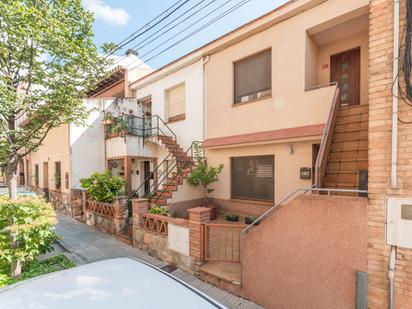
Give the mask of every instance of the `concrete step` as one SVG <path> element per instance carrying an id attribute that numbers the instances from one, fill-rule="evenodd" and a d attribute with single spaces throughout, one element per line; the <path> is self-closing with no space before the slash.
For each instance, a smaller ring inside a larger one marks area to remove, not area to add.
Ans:
<path id="1" fill-rule="evenodd" d="M 327 172 L 333 172 L 342 170 L 345 171 L 350 171 L 367 170 L 368 168 L 368 160 L 366 159 L 354 160 L 347 159 L 349 160 L 329 160 L 328 164 L 327 165 Z"/>
<path id="2" fill-rule="evenodd" d="M 242 292 L 241 285 L 241 263 L 219 262 L 208 262 L 201 266 L 199 270 L 199 275 L 201 280 L 205 281 L 214 285 L 231 293 L 236 295 L 241 296 Z"/>
<path id="3" fill-rule="evenodd" d="M 353 141 L 341 141 L 333 142 L 332 145 L 332 151 L 352 150 L 359 150 L 368 149 L 368 141 L 366 140 L 357 140 Z"/>

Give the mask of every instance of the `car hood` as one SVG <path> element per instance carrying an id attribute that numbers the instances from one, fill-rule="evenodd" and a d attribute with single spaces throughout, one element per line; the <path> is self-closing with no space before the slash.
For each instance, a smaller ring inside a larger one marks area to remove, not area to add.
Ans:
<path id="1" fill-rule="evenodd" d="M 84 308 L 92 309 L 119 308 L 196 308 L 225 308 L 203 294 L 174 277 L 143 262 L 128 258 L 117 258 L 89 264 L 51 274 L 30 280 L 21 282 L 0 290 L 0 309 L 12 309 L 34 308 L 38 309 L 49 308 L 69 309 Z"/>

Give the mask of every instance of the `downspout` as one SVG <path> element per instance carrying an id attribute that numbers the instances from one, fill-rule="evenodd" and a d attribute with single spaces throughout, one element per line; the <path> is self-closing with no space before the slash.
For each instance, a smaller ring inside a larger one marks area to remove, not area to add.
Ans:
<path id="1" fill-rule="evenodd" d="M 393 29 L 394 27 L 393 39 L 394 43 L 393 48 L 393 78 L 392 101 L 392 140 L 391 163 L 391 188 L 394 189 L 397 187 L 397 164 L 398 166 L 397 158 L 398 130 L 398 93 L 399 81 L 398 77 L 399 67 L 399 0 L 394 0 L 394 22 Z"/>
<path id="2" fill-rule="evenodd" d="M 202 93 L 203 93 L 202 97 L 203 101 L 203 140 L 205 140 L 206 136 L 206 123 L 207 119 L 206 106 L 206 77 L 205 68 L 206 64 L 210 61 L 210 57 L 209 55 L 202 57 L 203 72 L 202 70 L 203 78 Z"/>
<path id="3" fill-rule="evenodd" d="M 394 41 L 393 48 L 393 84 L 392 95 L 393 93 L 392 102 L 392 141 L 391 164 L 391 188 L 396 190 L 397 184 L 397 163 L 398 125 L 398 99 L 399 81 L 398 77 L 399 67 L 399 12 L 400 14 L 399 0 L 394 0 L 394 22 L 393 29 L 394 27 L 393 40 Z M 394 309 L 394 282 L 397 250 L 395 245 L 391 247 L 388 270 L 388 309 Z"/>
<path id="4" fill-rule="evenodd" d="M 393 309 L 394 307 L 394 281 L 395 273 L 396 261 L 396 257 L 397 253 L 396 246 L 391 246 L 390 258 L 389 258 L 388 279 L 388 309 Z"/>

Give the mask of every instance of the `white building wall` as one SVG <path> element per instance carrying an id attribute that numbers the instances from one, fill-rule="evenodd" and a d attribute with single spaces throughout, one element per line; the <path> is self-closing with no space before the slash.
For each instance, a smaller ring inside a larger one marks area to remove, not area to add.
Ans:
<path id="1" fill-rule="evenodd" d="M 203 130 L 204 126 L 203 121 L 203 65 L 200 60 L 192 64 L 151 83 L 145 86 L 137 88 L 136 93 L 137 99 L 142 99 L 150 96 L 152 101 L 152 115 L 157 115 L 166 121 L 166 90 L 183 83 L 185 84 L 185 120 L 178 121 L 167 124 L 176 135 L 178 143 L 182 146 L 184 150 L 188 149 L 193 141 L 203 141 Z"/>
<path id="2" fill-rule="evenodd" d="M 106 141 L 103 123 L 104 111 L 109 112 L 116 117 L 122 114 L 132 114 L 138 116 L 142 116 L 142 110 L 135 99 L 91 99 L 83 101 L 90 113 L 84 126 L 74 125 L 70 125 L 70 139 L 72 187 L 75 189 L 80 188 L 80 179 L 88 177 L 95 172 L 102 172 L 106 169 L 105 158 L 116 156 L 118 154 L 122 156 L 127 155 L 128 149 L 138 149 L 142 148 L 142 144 L 138 144 L 136 138 L 136 143 L 129 145 L 125 144 L 123 139 L 117 138 Z M 119 139 L 114 145 L 112 140 L 116 140 Z M 107 142 L 109 147 L 105 146 Z"/>

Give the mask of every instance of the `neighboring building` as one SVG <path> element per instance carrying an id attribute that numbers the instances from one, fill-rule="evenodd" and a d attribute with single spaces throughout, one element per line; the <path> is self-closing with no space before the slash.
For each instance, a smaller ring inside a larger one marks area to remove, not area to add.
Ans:
<path id="1" fill-rule="evenodd" d="M 128 84 L 151 71 L 149 67 L 141 62 L 135 53 L 129 51 L 126 55 L 116 61 L 117 65 L 106 79 L 99 83 L 94 91 L 88 94 L 88 98 L 84 100 L 84 105 L 90 112 L 85 127 L 72 124 L 65 125 L 51 130 L 37 151 L 32 153 L 19 163 L 19 183 L 30 187 L 48 197 L 53 204 L 59 209 L 70 213 L 72 209 L 71 205 L 73 201 L 72 191 L 81 188 L 80 179 L 90 176 L 94 172 L 101 172 L 107 169 L 107 151 L 112 147 L 106 140 L 107 135 L 103 123 L 104 115 L 110 113 L 114 116 L 132 115 L 141 116 L 143 112 L 135 99 L 125 97 L 129 95 Z"/>

